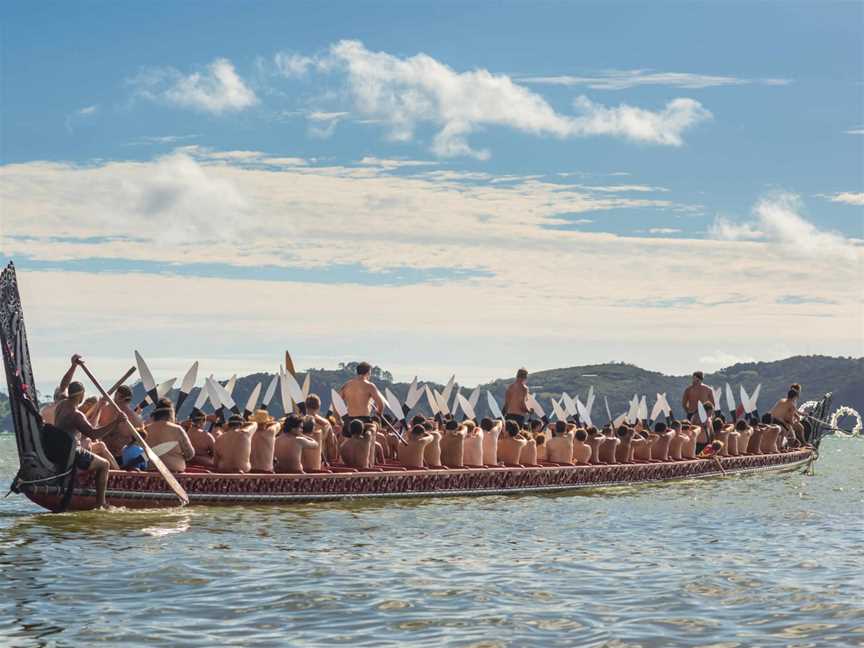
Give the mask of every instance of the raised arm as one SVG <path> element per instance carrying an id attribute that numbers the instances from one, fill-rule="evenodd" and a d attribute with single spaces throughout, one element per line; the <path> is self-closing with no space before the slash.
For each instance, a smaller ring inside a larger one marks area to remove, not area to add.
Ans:
<path id="1" fill-rule="evenodd" d="M 77 367 L 82 357 L 78 354 L 74 354 L 71 358 L 71 363 L 69 368 L 63 376 L 57 389 L 55 390 L 54 395 L 55 400 L 58 400 L 58 396 L 65 393 L 68 387 L 71 382 Z"/>
<path id="2" fill-rule="evenodd" d="M 184 459 L 188 461 L 194 458 L 196 453 L 186 432 L 181 427 L 177 426 L 178 438 L 178 442 Z"/>

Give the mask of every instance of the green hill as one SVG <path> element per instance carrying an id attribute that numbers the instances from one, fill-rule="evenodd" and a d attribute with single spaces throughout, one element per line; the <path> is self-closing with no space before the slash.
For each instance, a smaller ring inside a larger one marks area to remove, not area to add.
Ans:
<path id="1" fill-rule="evenodd" d="M 843 358 L 823 356 L 797 356 L 778 361 L 737 364 L 706 376 L 706 383 L 716 387 L 730 383 L 737 401 L 739 385 L 743 384 L 750 394 L 759 382 L 763 384 L 758 409 L 763 412 L 784 395 L 792 382 L 802 383 L 804 400 L 816 399 L 828 392 L 834 392 L 834 407 L 848 405 L 864 413 L 864 358 Z M 613 416 L 624 411 L 627 401 L 635 394 L 647 394 L 650 407 L 657 392 L 665 393 L 676 415 L 681 415 L 680 396 L 690 381 L 690 376 L 670 376 L 622 363 L 608 363 L 538 371 L 530 374 L 529 385 L 544 408 L 550 411 L 549 398 L 567 391 L 571 396 L 580 395 L 584 402 L 589 387 L 593 385 L 598 396 L 592 414 L 595 420 L 605 422 L 604 396 L 608 399 Z M 311 391 L 320 395 L 326 411 L 330 404 L 330 390 L 339 387 L 354 374 L 354 365 L 350 363 L 338 369 L 312 369 Z M 256 384 L 261 383 L 263 392 L 273 375 L 259 373 L 239 378 L 233 396 L 239 407 L 243 407 Z M 382 389 L 388 385 L 402 400 L 407 393 L 408 383 L 394 383 L 389 373 L 377 367 L 373 371 L 373 379 Z M 512 379 L 508 377 L 479 387 L 493 392 L 500 403 L 507 385 Z M 11 430 L 7 396 L 0 394 L 0 430 Z M 270 411 L 275 415 L 282 415 L 281 401 L 278 388 Z M 197 394 L 197 388 L 180 410 L 181 417 L 187 414 Z M 488 412 L 485 397 L 480 400 L 477 414 L 483 416 Z M 136 399 L 144 396 L 139 383 L 135 388 Z M 428 412 L 424 397 L 418 407 Z M 474 386 L 462 388 L 466 397 Z"/>

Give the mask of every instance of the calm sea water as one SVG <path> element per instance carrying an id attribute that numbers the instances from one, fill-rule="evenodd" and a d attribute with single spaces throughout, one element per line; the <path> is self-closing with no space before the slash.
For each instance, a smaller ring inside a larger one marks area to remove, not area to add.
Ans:
<path id="1" fill-rule="evenodd" d="M 0 644 L 15 646 L 85 646 L 99 643 L 156 646 L 265 646 L 288 645 L 399 646 L 831 646 L 864 645 L 864 439 L 828 439 L 814 475 L 752 476 L 568 495 L 381 501 L 374 503 L 319 504 L 273 508 L 202 508 L 51 515 L 42 512 L 20 495 L 0 501 Z M 0 484 L 6 489 L 17 467 L 14 439 L 0 435 Z"/>

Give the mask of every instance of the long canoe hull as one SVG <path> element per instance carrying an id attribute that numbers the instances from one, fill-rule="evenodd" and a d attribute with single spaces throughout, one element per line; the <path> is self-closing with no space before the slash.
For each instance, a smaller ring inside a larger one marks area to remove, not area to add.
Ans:
<path id="1" fill-rule="evenodd" d="M 391 470 L 360 472 L 323 473 L 297 475 L 186 473 L 176 476 L 188 493 L 192 506 L 273 505 L 322 501 L 336 501 L 360 498 L 390 498 L 501 495 L 568 491 L 757 473 L 801 470 L 816 458 L 815 450 L 805 449 L 784 453 L 738 457 L 723 457 L 718 461 L 708 460 L 592 466 L 574 466 L 424 470 Z M 107 496 L 110 505 L 131 508 L 173 507 L 180 503 L 157 473 L 110 471 Z M 21 489 L 33 502 L 51 511 L 60 510 L 63 492 L 62 486 L 30 485 Z M 87 510 L 95 507 L 95 488 L 88 475 L 83 473 L 72 494 L 67 510 Z"/>

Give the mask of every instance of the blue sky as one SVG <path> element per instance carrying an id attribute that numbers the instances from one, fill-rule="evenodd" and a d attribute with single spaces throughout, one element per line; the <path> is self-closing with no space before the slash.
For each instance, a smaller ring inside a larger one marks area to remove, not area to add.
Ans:
<path id="1" fill-rule="evenodd" d="M 170 371 L 188 363 L 176 341 L 194 333 L 201 357 L 229 370 L 232 362 L 247 368 L 301 339 L 310 364 L 327 365 L 367 353 L 399 375 L 426 371 L 439 380 L 457 366 L 467 382 L 491 378 L 519 363 L 536 367 L 623 359 L 669 371 L 806 352 L 862 354 L 861 241 L 864 236 L 864 37 L 864 10 L 860 3 L 244 3 L 229 2 L 83 3 L 8 3 L 3 6 L 2 252 L 30 274 L 32 295 L 45 322 L 60 319 L 77 291 L 93 306 L 81 318 L 117 317 L 118 329 L 71 337 L 29 316 L 46 374 L 57 371 L 69 345 L 86 344 L 112 368 L 125 362 L 123 348 L 144 347 Z M 150 303 L 131 302 L 108 314 L 109 295 L 139 281 L 175 312 L 148 331 L 130 324 Z M 232 306 L 208 332 L 195 331 L 195 314 L 172 302 L 180 286 Z M 259 336 L 228 344 L 249 322 L 238 306 L 269 314 L 257 322 Z M 358 322 L 347 325 L 338 304 L 353 304 Z M 310 307 L 300 316 L 289 306 L 299 294 Z"/>

